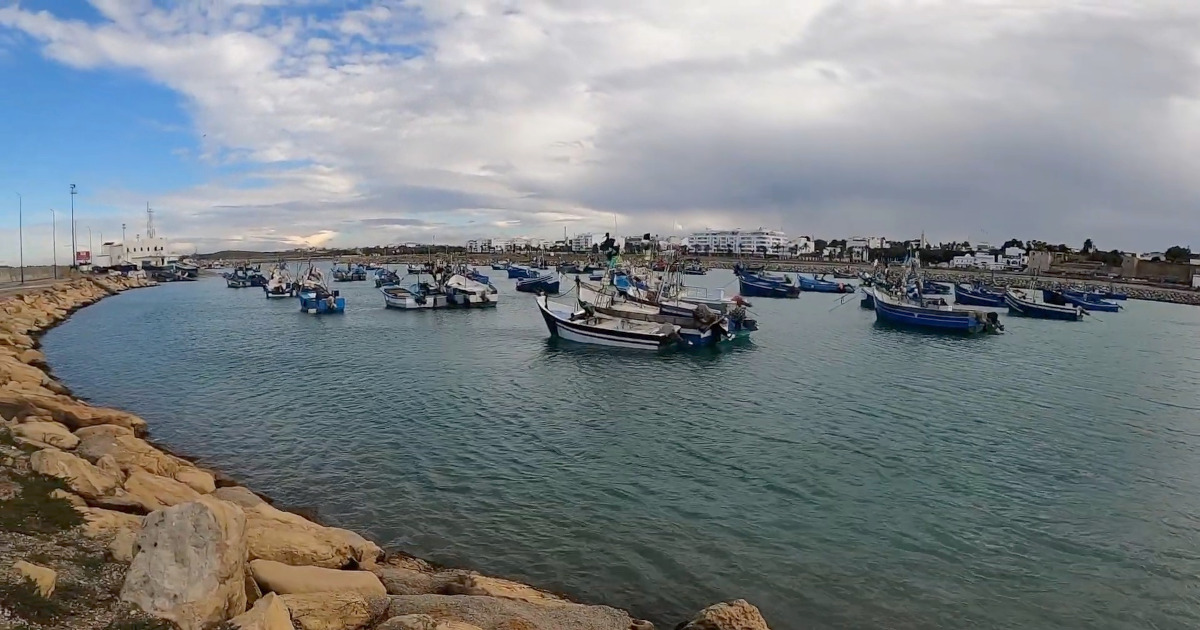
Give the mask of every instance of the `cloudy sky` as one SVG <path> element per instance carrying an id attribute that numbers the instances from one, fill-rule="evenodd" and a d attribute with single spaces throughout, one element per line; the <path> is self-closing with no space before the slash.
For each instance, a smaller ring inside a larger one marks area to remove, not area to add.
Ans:
<path id="1" fill-rule="evenodd" d="M 17 202 L 24 201 L 27 261 L 49 259 L 50 207 L 59 214 L 60 260 L 69 253 L 69 183 L 78 184 L 77 227 L 81 243 L 143 231 L 145 203 L 153 205 L 160 230 L 189 250 L 460 241 L 476 236 L 551 236 L 617 227 L 622 234 L 761 225 L 829 238 L 872 234 L 999 242 L 1012 237 L 1145 250 L 1181 243 L 1200 250 L 1200 3 L 1180 0 L 604 0 L 384 0 L 348 2 L 313 0 L 25 0 L 0 0 L 0 136 L 5 153 L 0 174 L 0 263 L 16 263 Z"/>

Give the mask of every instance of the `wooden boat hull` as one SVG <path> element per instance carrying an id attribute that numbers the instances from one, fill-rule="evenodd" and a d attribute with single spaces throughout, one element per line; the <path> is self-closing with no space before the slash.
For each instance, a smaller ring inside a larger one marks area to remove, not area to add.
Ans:
<path id="1" fill-rule="evenodd" d="M 540 312 L 552 337 L 583 344 L 631 349 L 658 350 L 678 342 L 678 335 L 654 334 L 639 331 L 602 329 L 588 325 L 586 321 L 571 321 L 568 315 L 553 311 L 549 308 L 547 299 L 543 297 L 536 301 Z"/>

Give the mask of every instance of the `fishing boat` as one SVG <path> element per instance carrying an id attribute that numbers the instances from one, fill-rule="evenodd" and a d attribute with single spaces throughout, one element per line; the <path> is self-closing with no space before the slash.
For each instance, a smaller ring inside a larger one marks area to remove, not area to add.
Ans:
<path id="1" fill-rule="evenodd" d="M 441 287 L 434 283 L 418 281 L 408 286 L 398 285 L 383 287 L 380 290 L 384 297 L 386 307 L 409 310 L 446 308 L 450 303 L 448 297 Z"/>
<path id="2" fill-rule="evenodd" d="M 261 267 L 257 266 L 248 269 L 248 278 L 252 287 L 263 287 L 267 282 L 267 278 L 261 271 Z"/>
<path id="3" fill-rule="evenodd" d="M 954 307 L 943 304 L 930 304 L 916 294 L 905 295 L 894 293 L 881 287 L 872 287 L 870 293 L 878 321 L 907 327 L 937 331 L 969 333 L 992 332 L 999 332 L 1003 330 L 996 313 Z"/>
<path id="4" fill-rule="evenodd" d="M 874 286 L 861 286 L 859 291 L 863 294 L 860 300 L 860 307 L 864 309 L 871 310 L 875 310 L 874 290 Z"/>
<path id="5" fill-rule="evenodd" d="M 1094 291 L 1097 295 L 1103 299 L 1121 301 L 1127 300 L 1128 296 L 1126 293 L 1117 291 L 1111 288 L 1107 289 L 1098 289 Z"/>
<path id="6" fill-rule="evenodd" d="M 589 281 L 602 281 L 604 277 L 605 273 L 604 271 L 594 271 L 589 274 Z"/>
<path id="7" fill-rule="evenodd" d="M 352 270 L 348 264 L 345 267 L 335 264 L 332 270 L 332 277 L 335 282 L 347 282 L 351 281 Z"/>
<path id="8" fill-rule="evenodd" d="M 507 261 L 500 261 L 491 263 L 491 270 L 501 271 L 509 269 L 510 263 Z"/>
<path id="9" fill-rule="evenodd" d="M 665 308 L 661 305 L 634 301 L 620 294 L 611 286 L 598 286 L 579 282 L 577 295 L 581 306 L 591 306 L 597 313 L 627 319 L 679 326 L 679 335 L 693 347 L 712 345 L 722 341 L 744 338 L 757 329 L 757 322 L 745 316 L 745 308 L 731 317 L 720 311 L 715 311 L 703 305 L 690 304 L 682 313 L 678 302 L 674 308 Z M 739 296 L 737 302 L 742 303 Z"/>
<path id="10" fill-rule="evenodd" d="M 239 277 L 231 274 L 226 276 L 227 283 L 227 287 L 232 288 L 247 288 L 251 286 L 250 280 L 247 278 Z"/>
<path id="11" fill-rule="evenodd" d="M 602 271 L 607 268 L 603 265 L 595 263 L 587 263 L 581 269 L 580 273 L 587 273 L 589 274 L 595 271 Z"/>
<path id="12" fill-rule="evenodd" d="M 646 322 L 604 315 L 587 308 L 576 308 L 548 300 L 548 296 L 542 295 L 536 299 L 537 306 L 547 326 L 551 337 L 584 344 L 634 349 L 657 350 L 685 342 L 679 334 L 679 327 L 670 324 Z"/>
<path id="13" fill-rule="evenodd" d="M 407 273 L 411 275 L 430 274 L 434 271 L 429 264 L 423 263 L 411 263 L 407 265 Z"/>
<path id="14" fill-rule="evenodd" d="M 551 274 L 546 275 L 522 279 L 517 282 L 516 287 L 516 291 L 535 293 L 543 292 L 551 294 L 556 294 L 559 292 L 560 284 L 558 276 Z"/>
<path id="15" fill-rule="evenodd" d="M 582 273 L 582 268 L 579 264 L 575 263 L 564 263 L 558 267 L 561 274 L 577 274 Z"/>
<path id="16" fill-rule="evenodd" d="M 508 278 L 513 279 L 521 279 L 536 278 L 541 275 L 538 270 L 529 267 L 517 265 L 510 265 L 507 269 Z"/>
<path id="17" fill-rule="evenodd" d="M 444 284 L 442 288 L 450 305 L 471 308 L 493 307 L 497 305 L 499 296 L 498 290 L 493 286 L 487 283 L 474 280 L 463 274 L 454 274 Z"/>
<path id="18" fill-rule="evenodd" d="M 400 282 L 400 278 L 398 274 L 388 269 L 381 269 L 376 272 L 375 281 L 375 288 L 381 288 L 385 286 L 395 286 Z"/>
<path id="19" fill-rule="evenodd" d="M 941 283 L 935 282 L 927 282 L 922 285 L 922 290 L 925 295 L 949 295 L 952 291 L 951 287 Z"/>
<path id="20" fill-rule="evenodd" d="M 964 283 L 956 283 L 953 288 L 956 304 L 966 306 L 979 306 L 997 308 L 1002 308 L 1006 306 L 1005 294 L 990 289 L 980 284 L 968 285 Z"/>
<path id="21" fill-rule="evenodd" d="M 367 281 L 367 269 L 361 265 L 355 265 L 350 272 L 350 281 Z"/>
<path id="22" fill-rule="evenodd" d="M 269 278 L 263 288 L 266 298 L 273 299 L 294 297 L 296 294 L 296 284 L 290 273 L 286 270 L 286 263 L 282 263 L 271 270 Z"/>
<path id="23" fill-rule="evenodd" d="M 800 287 L 781 280 L 777 280 L 772 277 L 746 272 L 742 272 L 737 275 L 739 286 L 739 293 L 744 296 L 753 297 L 778 298 L 799 298 Z"/>
<path id="24" fill-rule="evenodd" d="M 855 291 L 855 287 L 847 283 L 829 281 L 819 277 L 815 276 L 811 278 L 801 274 L 797 274 L 797 280 L 799 289 L 803 291 L 827 293 L 851 293 Z"/>
<path id="25" fill-rule="evenodd" d="M 685 275 L 706 275 L 707 270 L 700 262 L 693 262 L 687 264 L 683 267 L 682 272 Z"/>
<path id="26" fill-rule="evenodd" d="M 849 269 L 835 269 L 830 274 L 836 279 L 857 279 L 860 275 Z"/>
<path id="27" fill-rule="evenodd" d="M 345 298 L 340 296 L 340 292 L 330 290 L 320 269 L 310 264 L 308 269 L 300 281 L 297 295 L 299 299 L 301 311 L 310 314 L 332 314 L 343 313 L 346 305 Z"/>
<path id="28" fill-rule="evenodd" d="M 1074 290 L 1069 289 L 1065 289 L 1060 292 L 1062 298 L 1066 303 L 1084 308 L 1085 310 L 1103 312 L 1119 312 L 1122 306 L 1114 302 L 1106 300 L 1097 293 Z M 1051 301 L 1046 294 L 1052 292 L 1048 290 L 1043 290 L 1043 300 L 1049 302 Z"/>
<path id="29" fill-rule="evenodd" d="M 1044 299 L 1039 301 L 1033 291 L 1010 288 L 1005 295 L 1005 300 L 1011 314 L 1041 319 L 1076 321 L 1081 320 L 1085 313 L 1084 309 L 1076 305 L 1047 303 Z"/>

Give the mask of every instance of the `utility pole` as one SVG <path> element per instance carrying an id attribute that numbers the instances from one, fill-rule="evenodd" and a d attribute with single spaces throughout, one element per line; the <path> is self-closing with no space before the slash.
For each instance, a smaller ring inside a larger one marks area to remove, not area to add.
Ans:
<path id="1" fill-rule="evenodd" d="M 72 254 L 71 267 L 76 269 L 76 253 L 77 249 L 76 242 L 76 235 L 74 211 L 74 197 L 77 193 L 75 184 L 70 184 L 71 206 Z"/>
<path id="2" fill-rule="evenodd" d="M 20 278 L 20 283 L 24 284 L 25 280 L 23 258 L 23 196 L 18 192 L 13 192 L 19 197 L 19 236 Z"/>
<path id="3" fill-rule="evenodd" d="M 52 245 L 53 267 L 53 271 L 54 279 L 58 279 L 57 266 L 56 233 L 56 217 L 54 209 L 50 207 L 50 211 L 52 215 Z"/>

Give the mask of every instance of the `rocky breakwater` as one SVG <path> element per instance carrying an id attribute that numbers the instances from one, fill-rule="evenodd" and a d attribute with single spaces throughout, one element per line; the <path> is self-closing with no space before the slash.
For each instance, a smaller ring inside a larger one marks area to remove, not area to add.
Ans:
<path id="1" fill-rule="evenodd" d="M 0 301 L 0 508 L 0 554 L 17 564 L 0 568 L 0 625 L 6 620 L 28 628 L 156 629 L 339 630 L 652 630 L 655 626 L 609 606 L 583 605 L 524 585 L 463 570 L 438 568 L 402 554 L 389 554 L 355 532 L 323 525 L 274 507 L 268 501 L 210 471 L 158 449 L 144 439 L 147 424 L 135 415 L 78 401 L 45 370 L 45 358 L 36 348 L 36 337 L 77 309 L 110 295 L 147 284 L 138 280 L 104 278 L 74 281 Z M 674 627 L 680 630 L 765 630 L 768 626 L 757 609 L 743 600 L 715 604 Z"/>

